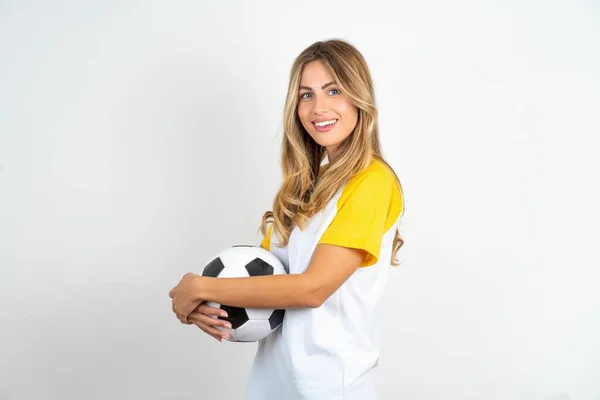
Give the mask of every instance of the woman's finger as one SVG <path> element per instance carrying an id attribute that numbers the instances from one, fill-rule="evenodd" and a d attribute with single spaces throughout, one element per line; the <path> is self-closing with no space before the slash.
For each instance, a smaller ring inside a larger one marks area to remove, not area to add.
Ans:
<path id="1" fill-rule="evenodd" d="M 215 334 L 212 334 L 205 332 L 206 333 L 210 336 L 216 339 L 217 341 L 222 342 L 223 337 Z M 203 329 L 199 327 L 201 330 Z"/>
<path id="2" fill-rule="evenodd" d="M 228 333 L 220 331 L 220 330 L 211 326 L 198 321 L 193 323 L 206 333 L 218 340 L 221 341 L 222 337 L 226 339 L 230 337 Z"/>
<path id="3" fill-rule="evenodd" d="M 176 316 L 180 321 L 181 323 L 189 325 L 192 324 L 188 321 L 183 320 L 178 313 L 177 309 L 176 311 L 175 303 L 176 302 L 172 301 L 172 310 L 176 315 Z"/>
<path id="4" fill-rule="evenodd" d="M 196 322 L 200 322 L 206 325 L 211 326 L 219 326 L 230 329 L 232 327 L 230 322 L 226 321 L 226 320 L 214 318 L 208 315 L 206 315 L 200 312 L 194 312 L 188 317 L 188 321 Z"/>
<path id="5" fill-rule="evenodd" d="M 220 342 L 221 342 L 222 338 L 222 336 L 217 334 L 211 333 L 205 329 L 206 327 L 207 326 L 201 323 L 194 323 L 194 325 L 195 325 L 204 332 L 211 336 Z"/>
<path id="6" fill-rule="evenodd" d="M 211 307 L 204 303 L 202 303 L 193 311 L 195 312 L 199 312 L 203 314 L 216 316 L 227 317 L 227 313 L 223 310 L 219 308 Z"/>

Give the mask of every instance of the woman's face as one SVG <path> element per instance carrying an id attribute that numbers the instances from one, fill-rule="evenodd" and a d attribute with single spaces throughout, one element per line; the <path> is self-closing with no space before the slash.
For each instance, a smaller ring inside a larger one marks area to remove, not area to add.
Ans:
<path id="1" fill-rule="evenodd" d="M 322 61 L 318 60 L 306 64 L 302 73 L 301 82 L 298 94 L 298 115 L 302 124 L 314 141 L 326 148 L 329 161 L 332 162 L 336 160 L 335 152 L 338 147 L 350 134 L 356 125 L 358 117 L 358 109 L 345 98 L 327 71 Z"/>

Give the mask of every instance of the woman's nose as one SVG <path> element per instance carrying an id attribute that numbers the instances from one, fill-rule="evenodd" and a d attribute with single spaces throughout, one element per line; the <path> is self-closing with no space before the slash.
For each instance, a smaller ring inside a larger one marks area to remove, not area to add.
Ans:
<path id="1" fill-rule="evenodd" d="M 315 96 L 314 108 L 314 112 L 320 114 L 326 113 L 328 111 L 329 107 L 329 98 L 328 100 L 326 96 Z"/>

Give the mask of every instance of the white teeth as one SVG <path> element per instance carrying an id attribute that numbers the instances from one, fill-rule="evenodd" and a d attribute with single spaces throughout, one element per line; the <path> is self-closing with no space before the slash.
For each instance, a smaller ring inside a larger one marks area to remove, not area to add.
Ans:
<path id="1" fill-rule="evenodd" d="M 333 124 L 334 123 L 338 120 L 335 119 L 333 120 L 321 122 L 316 122 L 315 125 L 321 127 Z"/>

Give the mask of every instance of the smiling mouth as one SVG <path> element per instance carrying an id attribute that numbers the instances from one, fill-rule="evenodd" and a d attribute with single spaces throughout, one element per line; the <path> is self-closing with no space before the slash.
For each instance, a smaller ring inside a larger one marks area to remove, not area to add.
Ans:
<path id="1" fill-rule="evenodd" d="M 312 123 L 318 126 L 317 124 L 321 124 L 319 125 L 321 126 L 326 126 L 322 124 L 326 122 L 329 123 L 325 125 L 333 124 L 338 121 L 336 120 L 338 119 L 329 119 L 331 120 L 322 121 L 316 122 L 318 121 L 312 121 Z"/>
<path id="2" fill-rule="evenodd" d="M 316 130 L 320 132 L 325 132 L 330 130 L 337 124 L 338 120 L 339 119 L 333 119 L 329 121 L 334 121 L 334 122 L 323 125 L 317 125 L 317 123 L 313 122 L 313 124 Z"/>

